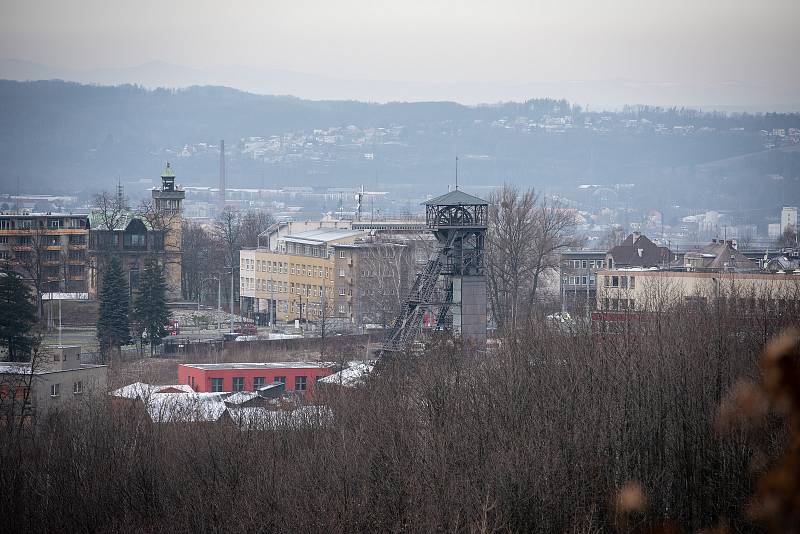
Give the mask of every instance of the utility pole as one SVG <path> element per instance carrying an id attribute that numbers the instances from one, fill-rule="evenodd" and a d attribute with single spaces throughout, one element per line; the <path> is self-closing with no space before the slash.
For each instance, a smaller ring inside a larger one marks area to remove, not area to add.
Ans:
<path id="1" fill-rule="evenodd" d="M 302 291 L 299 295 L 299 323 L 301 331 L 301 333 L 304 332 L 303 325 L 303 318 Z"/>
<path id="2" fill-rule="evenodd" d="M 326 311 L 325 288 L 325 283 L 323 278 L 322 290 L 322 294 L 320 299 L 321 307 L 321 334 L 320 357 L 321 362 L 324 358 L 325 344 L 325 326 L 327 316 Z"/>
<path id="3" fill-rule="evenodd" d="M 234 307 L 233 309 L 234 303 L 234 274 L 233 261 L 231 264 L 231 281 L 229 302 L 230 304 L 230 332 L 233 333 L 234 331 Z"/>
<path id="4" fill-rule="evenodd" d="M 274 282 L 270 277 L 269 282 L 270 291 L 269 310 L 269 316 L 270 330 L 274 332 L 274 315 L 273 311 L 274 295 Z"/>

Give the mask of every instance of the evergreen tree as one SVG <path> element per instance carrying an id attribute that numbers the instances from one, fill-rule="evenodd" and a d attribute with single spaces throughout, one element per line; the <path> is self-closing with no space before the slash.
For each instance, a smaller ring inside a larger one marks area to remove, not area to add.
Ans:
<path id="1" fill-rule="evenodd" d="M 153 347 L 161 343 L 161 338 L 166 335 L 165 326 L 171 317 L 167 307 L 166 298 L 167 286 L 163 271 L 156 258 L 151 256 L 145 262 L 144 268 L 139 283 L 139 290 L 134 302 L 134 315 L 140 330 L 145 333 L 145 339 L 151 346 L 151 357 L 153 353 Z"/>
<path id="2" fill-rule="evenodd" d="M 100 295 L 100 305 L 97 326 L 97 337 L 100 344 L 101 352 L 105 356 L 110 349 L 114 348 L 118 350 L 123 345 L 131 342 L 129 318 L 130 302 L 129 288 L 122 269 L 121 263 L 118 258 L 112 257 L 107 266 L 106 271 L 103 277 Z"/>
<path id="3" fill-rule="evenodd" d="M 27 361 L 38 340 L 29 333 L 37 321 L 37 309 L 30 288 L 23 280 L 20 275 L 13 270 L 8 262 L 0 262 L 0 346 L 6 347 L 9 361 Z"/>

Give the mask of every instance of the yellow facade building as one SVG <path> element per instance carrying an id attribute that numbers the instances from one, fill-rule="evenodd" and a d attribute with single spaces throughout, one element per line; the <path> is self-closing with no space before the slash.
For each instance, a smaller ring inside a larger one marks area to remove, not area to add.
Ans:
<path id="1" fill-rule="evenodd" d="M 326 317 L 334 316 L 336 268 L 333 245 L 352 243 L 366 236 L 367 231 L 335 228 L 320 228 L 278 237 L 275 250 L 265 247 L 240 250 L 240 289 L 242 312 L 261 314 L 275 322 L 288 322 L 299 320 L 315 323 Z"/>

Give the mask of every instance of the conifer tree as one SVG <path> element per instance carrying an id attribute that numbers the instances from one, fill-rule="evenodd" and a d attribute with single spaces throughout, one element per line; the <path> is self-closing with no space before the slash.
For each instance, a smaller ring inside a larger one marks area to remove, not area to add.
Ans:
<path id="1" fill-rule="evenodd" d="M 170 318 L 170 313 L 167 307 L 166 299 L 167 285 L 162 268 L 155 257 L 151 256 L 146 260 L 140 280 L 138 292 L 134 301 L 134 315 L 140 331 L 145 333 L 145 339 L 151 346 L 150 352 L 152 357 L 154 346 L 161 343 L 161 339 L 166 333 L 165 327 Z"/>
<path id="2" fill-rule="evenodd" d="M 19 274 L 12 269 L 8 262 L 0 262 L 0 346 L 6 347 L 9 361 L 26 361 L 36 344 L 36 338 L 29 333 L 37 321 L 37 310 L 30 287 L 24 281 Z"/>
<path id="3" fill-rule="evenodd" d="M 121 345 L 131 343 L 129 315 L 130 307 L 130 297 L 129 288 L 123 272 L 121 264 L 118 258 L 112 257 L 107 266 L 106 272 L 103 277 L 100 298 L 100 306 L 97 327 L 97 337 L 100 344 L 101 353 L 105 357 L 110 349 L 115 348 L 119 351 Z"/>

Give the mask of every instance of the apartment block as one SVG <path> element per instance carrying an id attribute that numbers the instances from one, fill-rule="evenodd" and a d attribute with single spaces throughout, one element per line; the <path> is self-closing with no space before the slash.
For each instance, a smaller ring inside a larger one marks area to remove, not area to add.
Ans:
<path id="1" fill-rule="evenodd" d="M 40 288 L 42 292 L 87 292 L 87 245 L 89 229 L 89 217 L 84 214 L 58 213 L 34 213 L 22 212 L 0 212 L 0 261 L 9 261 L 14 269 L 30 282 L 40 279 Z"/>

